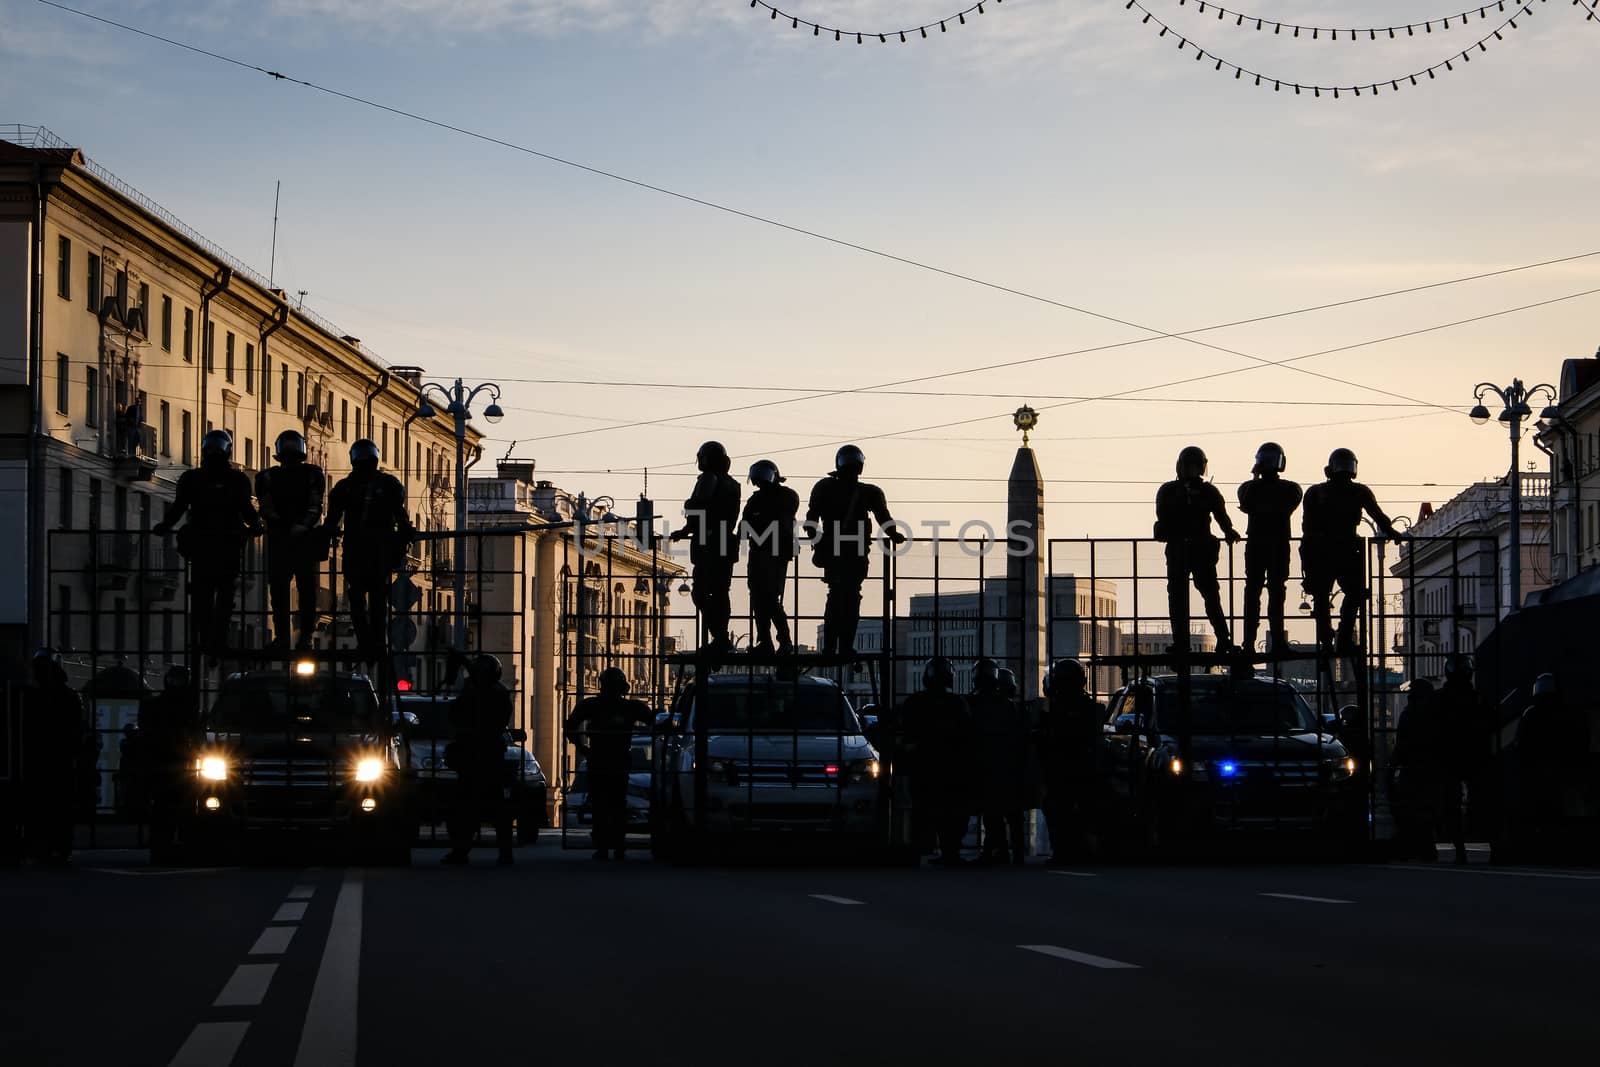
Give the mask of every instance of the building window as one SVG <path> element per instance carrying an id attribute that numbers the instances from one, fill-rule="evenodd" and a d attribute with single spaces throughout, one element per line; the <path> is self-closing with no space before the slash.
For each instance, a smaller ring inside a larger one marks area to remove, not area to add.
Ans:
<path id="1" fill-rule="evenodd" d="M 234 382 L 235 374 L 235 334 L 231 331 L 227 331 L 225 338 L 225 380 L 230 383 Z"/>
<path id="2" fill-rule="evenodd" d="M 126 270 L 117 270 L 115 278 L 115 285 L 114 292 L 118 314 L 126 318 L 128 306 L 128 276 Z"/>
<path id="3" fill-rule="evenodd" d="M 181 418 L 181 463 L 187 466 L 192 464 L 192 413 L 188 411 L 183 411 Z"/>
<path id="4" fill-rule="evenodd" d="M 185 308 L 183 318 L 182 351 L 182 356 L 185 362 L 193 362 L 193 353 L 192 338 L 194 309 Z"/>
<path id="5" fill-rule="evenodd" d="M 99 313 L 98 302 L 102 283 L 101 276 L 101 261 L 100 256 L 90 253 L 87 260 L 86 288 L 87 292 L 87 307 L 93 313 Z"/>
<path id="6" fill-rule="evenodd" d="M 271 402 L 272 388 L 272 382 L 270 358 L 264 350 L 262 356 L 262 387 L 263 391 L 262 400 L 263 408 Z"/>
<path id="7" fill-rule="evenodd" d="M 254 455 L 253 440 L 247 437 L 244 442 L 244 468 L 250 470 L 254 470 Z"/>
<path id="8" fill-rule="evenodd" d="M 289 398 L 289 369 L 286 363 L 280 368 L 280 406 L 281 410 L 287 411 Z"/>
<path id="9" fill-rule="evenodd" d="M 96 368 L 88 367 L 86 371 L 86 406 L 85 425 L 93 427 L 99 424 L 98 410 L 99 402 L 99 391 L 98 372 Z"/>
<path id="10" fill-rule="evenodd" d="M 120 531 L 126 530 L 127 526 L 126 520 L 128 505 L 128 491 L 125 486 L 119 485 L 114 488 L 114 509 L 112 519 L 113 529 Z"/>
<path id="11" fill-rule="evenodd" d="M 362 411 L 361 407 L 357 406 L 354 411 L 354 421 L 357 437 L 363 437 L 367 436 L 362 416 Z"/>
<path id="12" fill-rule="evenodd" d="M 148 337 L 148 316 L 150 296 L 149 284 L 140 282 L 139 289 L 140 331 L 144 336 Z"/>
<path id="13" fill-rule="evenodd" d="M 304 373 L 296 372 L 296 409 L 295 414 L 297 418 L 303 418 L 306 412 L 305 381 Z"/>
<path id="14" fill-rule="evenodd" d="M 58 236 L 58 296 L 67 299 L 71 299 L 72 247 L 71 239 L 65 236 Z"/>
<path id="15" fill-rule="evenodd" d="M 169 295 L 163 294 L 162 298 L 160 322 L 160 340 L 161 348 L 170 353 L 172 345 L 172 300 Z"/>
<path id="16" fill-rule="evenodd" d="M 160 455 L 171 457 L 170 426 L 170 403 L 164 399 L 160 404 L 159 417 Z"/>
<path id="17" fill-rule="evenodd" d="M 254 372 L 255 356 L 254 345 L 250 343 L 245 343 L 245 359 L 244 363 L 245 387 L 247 394 L 253 394 L 255 390 Z"/>
<path id="18" fill-rule="evenodd" d="M 58 586 L 59 612 L 58 616 L 57 651 L 70 650 L 72 646 L 72 591 L 70 586 Z"/>
<path id="19" fill-rule="evenodd" d="M 71 529 L 73 525 L 74 506 L 73 501 L 73 472 L 71 467 L 61 467 L 59 473 L 58 525 L 62 529 Z"/>
<path id="20" fill-rule="evenodd" d="M 88 484 L 88 505 L 89 509 L 87 526 L 91 530 L 99 530 L 101 523 L 102 486 L 100 480 L 96 478 L 90 478 Z"/>
<path id="21" fill-rule="evenodd" d="M 389 443 L 389 431 L 386 421 L 380 424 L 380 456 L 386 456 L 390 454 Z"/>
<path id="22" fill-rule="evenodd" d="M 202 343 L 204 363 L 206 374 L 215 374 L 214 349 L 214 342 L 215 324 L 208 321 L 205 325 L 205 335 Z"/>
<path id="23" fill-rule="evenodd" d="M 347 442 L 349 441 L 349 404 L 347 399 L 340 402 L 341 440 Z"/>
<path id="24" fill-rule="evenodd" d="M 57 374 L 56 407 L 58 412 L 62 414 L 69 414 L 70 394 L 70 359 L 66 354 L 58 353 L 57 360 Z"/>

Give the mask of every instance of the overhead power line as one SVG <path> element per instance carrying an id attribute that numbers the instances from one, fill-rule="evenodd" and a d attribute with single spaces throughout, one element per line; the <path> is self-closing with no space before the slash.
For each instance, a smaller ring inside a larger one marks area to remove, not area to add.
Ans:
<path id="1" fill-rule="evenodd" d="M 910 258 L 623 175 L 400 108 L 289 75 L 50 0 L 36 0 L 41 4 L 281 81 L 286 81 L 344 100 L 447 131 L 754 222 L 996 291 L 1052 306 L 1154 335 L 1151 339 L 1178 339 L 1190 344 L 1252 360 L 1259 358 L 1185 335 L 1164 331 L 1136 322 Z M 1409 401 L 1415 398 L 1301 368 L 1291 368 L 1303 374 Z M 838 393 L 817 393 L 817 399 Z M 640 425 L 652 425 L 661 420 L 653 420 Z M 685 417 L 702 417 L 699 413 Z"/>

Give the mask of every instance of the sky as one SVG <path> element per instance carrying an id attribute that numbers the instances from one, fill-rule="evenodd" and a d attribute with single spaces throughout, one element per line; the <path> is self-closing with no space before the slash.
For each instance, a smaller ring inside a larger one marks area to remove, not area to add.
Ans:
<path id="1" fill-rule="evenodd" d="M 530 457 L 561 487 L 630 500 L 644 487 L 674 519 L 701 440 L 722 439 L 739 467 L 770 455 L 803 493 L 844 441 L 858 440 L 900 518 L 1003 521 L 1004 481 L 1019 440 L 1008 413 L 1026 401 L 1042 412 L 1032 441 L 1048 484 L 1046 530 L 1058 536 L 1148 536 L 1153 493 L 1184 444 L 1201 444 L 1225 489 L 1247 478 L 1255 446 L 1270 438 L 1286 446 L 1290 477 L 1314 483 L 1331 448 L 1351 446 L 1392 512 L 1409 513 L 1507 467 L 1505 432 L 1466 419 L 1476 382 L 1557 382 L 1562 359 L 1592 356 L 1600 342 L 1600 293 L 1446 329 L 1433 327 L 1600 288 L 1600 257 L 1205 333 L 1201 345 L 1174 338 L 1044 358 L 1600 250 L 1592 87 L 1600 30 L 1566 0 L 1534 0 L 1532 14 L 1419 87 L 1337 99 L 1254 87 L 1184 47 L 1303 84 L 1383 81 L 1458 56 L 1515 11 L 1394 40 L 1294 40 L 1172 0 L 1141 0 L 1170 35 L 1119 0 L 1007 0 L 911 44 L 834 42 L 735 0 L 266 0 L 77 2 L 83 9 L 266 68 L 786 225 L 784 229 L 452 132 L 118 31 L 30 0 L 0 0 L 0 121 L 46 125 L 258 271 L 268 272 L 275 182 L 282 183 L 274 278 L 390 362 L 502 385 L 507 418 L 489 431 L 488 455 Z M 1237 0 L 1241 13 L 1328 26 L 1382 26 L 1457 13 L 1464 0 L 1352 0 L 1339 5 Z M 867 30 L 937 22 L 963 0 L 786 0 L 800 19 Z M 1281 368 L 1258 364 L 1352 346 Z"/>

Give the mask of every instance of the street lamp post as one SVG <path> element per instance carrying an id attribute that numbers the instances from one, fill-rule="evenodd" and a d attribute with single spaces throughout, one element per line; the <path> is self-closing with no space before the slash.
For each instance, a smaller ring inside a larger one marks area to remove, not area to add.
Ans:
<path id="1" fill-rule="evenodd" d="M 438 413 L 429 399 L 431 393 L 446 401 L 445 412 L 454 418 L 456 474 L 454 488 L 456 542 L 453 561 L 454 643 L 458 650 L 464 651 L 466 642 L 465 579 L 465 535 L 468 523 L 468 505 L 465 481 L 466 429 L 472 414 L 470 406 L 479 393 L 488 391 L 490 402 L 482 414 L 490 424 L 498 423 L 504 414 L 498 403 L 500 388 L 497 383 L 487 382 L 468 388 L 459 377 L 451 387 L 431 381 L 420 386 L 421 401 L 416 417 L 431 418 Z"/>
<path id="2" fill-rule="evenodd" d="M 1553 420 L 1560 416 L 1555 404 L 1559 397 L 1554 386 L 1542 383 L 1529 388 L 1518 378 L 1514 378 L 1509 386 L 1502 387 L 1486 382 L 1475 386 L 1474 395 L 1478 402 L 1469 413 L 1475 424 L 1484 425 L 1492 415 L 1483 402 L 1485 396 L 1492 393 L 1503 405 L 1497 420 L 1507 424 L 1510 437 L 1511 460 L 1508 484 L 1510 493 L 1509 584 L 1510 611 L 1519 610 L 1521 605 L 1521 504 L 1520 439 L 1523 421 L 1533 416 L 1529 401 L 1542 392 L 1550 401 L 1540 415 L 1540 419 Z"/>

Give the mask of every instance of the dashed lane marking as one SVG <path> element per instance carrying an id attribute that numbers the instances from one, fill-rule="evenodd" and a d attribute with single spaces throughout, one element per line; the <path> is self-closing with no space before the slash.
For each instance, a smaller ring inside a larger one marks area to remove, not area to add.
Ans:
<path id="1" fill-rule="evenodd" d="M 1354 903 L 1349 900 L 1291 893 L 1273 892 L 1262 892 L 1257 895 L 1265 897 L 1304 902 L 1341 905 Z"/>
<path id="2" fill-rule="evenodd" d="M 287 899 L 291 901 L 300 900 L 309 900 L 314 894 L 316 886 L 303 884 L 294 886 L 287 895 Z"/>
<path id="3" fill-rule="evenodd" d="M 865 902 L 841 896 L 813 893 L 809 897 L 827 902 L 843 905 L 861 905 Z"/>
<path id="4" fill-rule="evenodd" d="M 294 1067 L 352 1067 L 356 1063 L 360 958 L 362 935 L 362 875 L 360 869 L 349 869 L 335 899 L 331 927 L 313 987 Z"/>
<path id="5" fill-rule="evenodd" d="M 292 922 L 298 922 L 303 919 L 308 905 L 303 902 L 281 904 L 271 921 L 275 923 Z"/>
<path id="6" fill-rule="evenodd" d="M 157 876 L 180 875 L 200 873 L 218 873 L 237 870 L 237 867 L 168 868 L 155 869 L 86 867 L 85 870 L 100 873 L 128 876 Z"/>
<path id="7" fill-rule="evenodd" d="M 254 956 L 263 955 L 283 955 L 287 950 L 292 937 L 298 927 L 292 926 L 272 926 L 265 928 L 247 954 Z"/>
<path id="8" fill-rule="evenodd" d="M 1101 969 L 1118 970 L 1141 969 L 1139 965 L 1112 959 L 1053 945 L 1018 945 L 1020 949 Z"/>
<path id="9" fill-rule="evenodd" d="M 234 1058 L 250 1024 L 242 1021 L 201 1023 L 196 1026 L 170 1063 L 170 1067 L 227 1067 Z"/>
<path id="10" fill-rule="evenodd" d="M 1100 876 L 1096 873 L 1055 869 L 1051 869 L 1046 872 L 1053 875 L 1081 878 L 1094 878 Z"/>
<path id="11" fill-rule="evenodd" d="M 269 986 L 277 968 L 277 964 L 239 964 L 213 1003 L 213 1007 L 257 1007 L 265 997 Z"/>
<path id="12" fill-rule="evenodd" d="M 1511 870 L 1499 868 L 1484 868 L 1464 866 L 1388 864 L 1380 865 L 1380 869 L 1391 870 L 1422 871 L 1438 873 L 1466 874 L 1508 877 L 1555 879 L 1560 880 L 1591 881 L 1600 880 L 1600 875 L 1546 871 Z"/>

